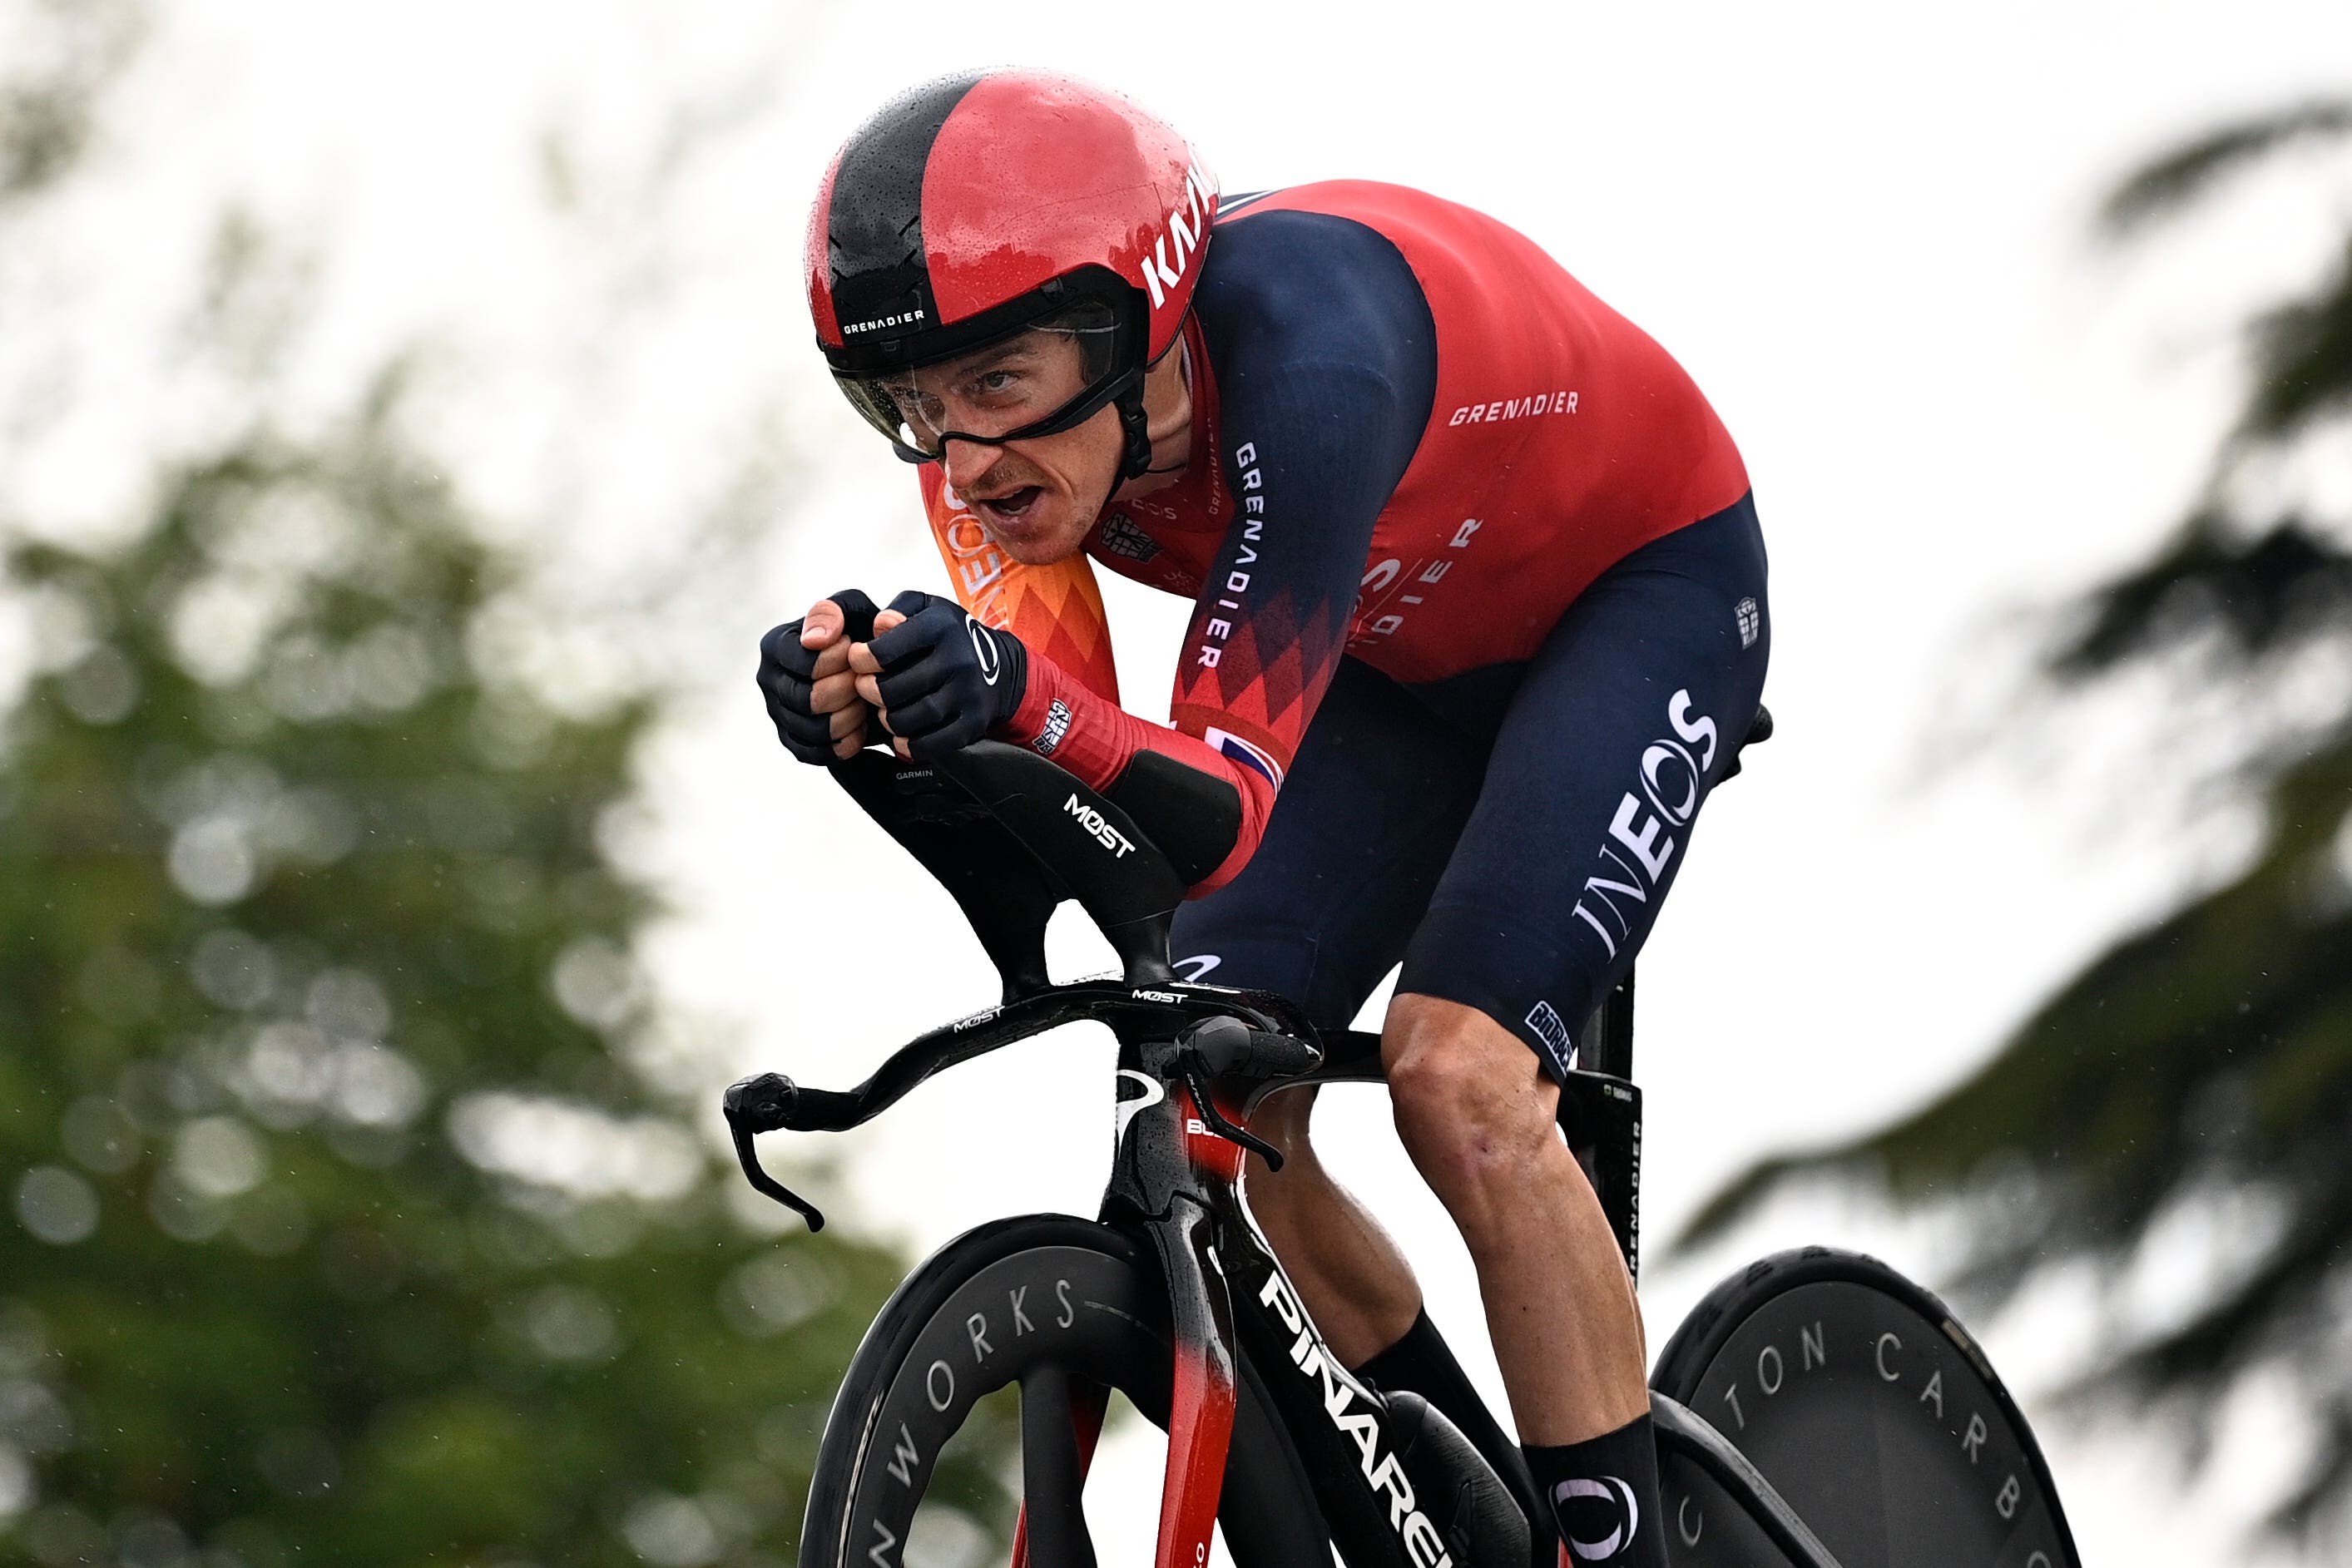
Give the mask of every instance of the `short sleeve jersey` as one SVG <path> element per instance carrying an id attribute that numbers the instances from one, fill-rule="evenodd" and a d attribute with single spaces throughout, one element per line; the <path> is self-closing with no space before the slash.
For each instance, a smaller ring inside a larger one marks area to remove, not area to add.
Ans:
<path id="1" fill-rule="evenodd" d="M 1171 780 L 1233 790 L 1232 809 L 1206 814 L 1229 824 L 1181 855 L 1200 893 L 1229 880 L 1245 862 L 1339 659 L 1349 655 L 1409 685 L 1528 660 L 1567 607 L 1606 569 L 1643 544 L 1734 505 L 1748 485 L 1733 441 L 1689 377 L 1651 338 L 1594 297 L 1532 242 L 1493 218 L 1412 189 L 1337 181 L 1229 203 L 1206 249 L 1184 340 L 1194 408 L 1192 453 L 1178 484 L 1106 510 L 1079 555 L 1047 567 L 1021 566 L 999 550 L 931 464 L 920 470 L 927 511 L 960 600 L 974 616 L 1019 635 L 1031 653 L 1029 694 L 1009 731 L 1135 810 L 1148 830 L 1182 806 L 1164 797 Z M 1171 729 L 1119 712 L 1108 625 L 1088 561 L 1195 601 L 1171 704 Z"/>

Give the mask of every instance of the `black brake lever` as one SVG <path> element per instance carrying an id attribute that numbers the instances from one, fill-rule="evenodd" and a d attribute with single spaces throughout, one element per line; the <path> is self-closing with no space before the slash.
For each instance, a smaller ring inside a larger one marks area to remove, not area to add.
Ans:
<path id="1" fill-rule="evenodd" d="M 1271 1171 L 1278 1172 L 1284 1167 L 1284 1155 L 1274 1146 L 1227 1119 L 1216 1106 L 1197 1058 L 1188 1056 L 1182 1066 L 1182 1078 L 1201 1113 L 1202 1123 L 1211 1132 L 1260 1156 Z"/>
<path id="2" fill-rule="evenodd" d="M 738 1159 L 745 1176 L 756 1191 L 800 1213 L 813 1232 L 823 1229 L 825 1220 L 818 1208 L 772 1177 L 759 1162 L 752 1142 L 755 1134 L 786 1126 L 799 1092 L 797 1086 L 784 1075 L 770 1072 L 741 1080 L 726 1090 L 722 1104 Z"/>

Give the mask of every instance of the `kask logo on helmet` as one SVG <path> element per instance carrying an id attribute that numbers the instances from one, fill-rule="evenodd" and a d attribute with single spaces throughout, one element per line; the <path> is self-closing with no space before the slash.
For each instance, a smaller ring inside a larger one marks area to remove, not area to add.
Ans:
<path id="1" fill-rule="evenodd" d="M 1198 253 L 1206 235 L 1213 199 L 1208 182 L 1195 163 L 1187 167 L 1181 204 L 1171 209 L 1156 235 L 1152 249 L 1141 257 L 1141 277 L 1154 308 L 1160 308 L 1182 280 L 1191 258 Z M 1173 241 L 1172 267 L 1169 242 Z"/>

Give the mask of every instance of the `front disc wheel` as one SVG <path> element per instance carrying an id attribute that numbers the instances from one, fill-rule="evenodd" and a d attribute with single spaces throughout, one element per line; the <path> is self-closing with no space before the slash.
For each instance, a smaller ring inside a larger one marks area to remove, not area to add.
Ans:
<path id="1" fill-rule="evenodd" d="M 820 1445 L 802 1544 L 800 1568 L 928 1568 L 922 1508 L 948 1447 L 990 1394 L 1018 1386 L 1018 1440 L 997 1427 L 982 1469 L 1020 1481 L 1026 1562 L 1039 1568 L 1092 1568 L 1097 1557 L 1081 1501 L 1086 1464 L 1110 1390 L 1118 1392 L 1156 1426 L 1167 1423 L 1173 1353 L 1165 1292 L 1150 1255 L 1124 1233 L 1066 1216 L 1034 1216 L 997 1222 L 961 1237 L 925 1263 L 886 1304 L 852 1363 Z M 1299 1462 L 1246 1364 L 1243 1365 L 1219 1521 L 1236 1563 L 1248 1568 L 1330 1562 L 1328 1541 Z"/>

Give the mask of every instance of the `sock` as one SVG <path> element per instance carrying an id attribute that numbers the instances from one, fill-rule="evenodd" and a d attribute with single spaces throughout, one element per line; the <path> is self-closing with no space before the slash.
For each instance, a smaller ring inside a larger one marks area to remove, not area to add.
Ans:
<path id="1" fill-rule="evenodd" d="M 1517 1447 L 1499 1426 L 1423 1309 L 1402 1338 L 1351 1371 L 1376 1387 L 1418 1394 L 1445 1416 L 1498 1474 L 1532 1522 L 1539 1526 L 1549 1518 L 1528 1477 Z"/>
<path id="2" fill-rule="evenodd" d="M 1562 1562 L 1575 1568 L 1665 1568 L 1658 1469 L 1651 1417 L 1645 1414 L 1624 1427 L 1583 1442 L 1559 1447 L 1526 1446 L 1524 1452 L 1529 1471 L 1550 1506 L 1549 1513 L 1565 1544 Z"/>

